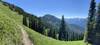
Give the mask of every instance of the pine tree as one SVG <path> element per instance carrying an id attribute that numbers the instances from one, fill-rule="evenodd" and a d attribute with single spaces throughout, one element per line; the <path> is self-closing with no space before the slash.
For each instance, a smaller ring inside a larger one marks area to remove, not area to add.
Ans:
<path id="1" fill-rule="evenodd" d="M 64 20 L 64 16 L 62 16 L 62 18 L 60 28 L 59 36 L 59 40 L 62 40 L 67 41 L 68 39 L 68 34 L 65 27 L 66 27 L 66 24 Z"/>
<path id="2" fill-rule="evenodd" d="M 42 18 L 39 18 L 38 27 L 38 29 L 37 29 L 39 33 L 43 34 L 44 28 L 43 23 L 41 19 Z"/>
<path id="3" fill-rule="evenodd" d="M 51 28 L 48 33 L 49 38 L 50 37 L 53 37 L 54 33 L 53 35 L 53 30 Z"/>
<path id="4" fill-rule="evenodd" d="M 99 2 L 98 9 L 96 17 L 96 22 L 95 20 L 96 24 L 95 22 L 94 34 L 95 34 L 93 42 L 94 41 L 96 41 L 92 43 L 95 45 L 100 45 L 100 4 Z"/>
<path id="5" fill-rule="evenodd" d="M 27 21 L 26 16 L 23 16 L 23 23 L 26 27 L 27 25 Z"/>
<path id="6" fill-rule="evenodd" d="M 91 0 L 91 2 L 90 6 L 88 19 L 87 28 L 86 36 L 85 41 L 89 43 L 92 43 L 93 34 L 92 36 L 93 32 L 92 34 L 93 31 L 95 19 L 95 15 L 96 9 L 95 10 L 96 4 L 95 0 Z"/>
<path id="7" fill-rule="evenodd" d="M 57 39 L 57 35 L 55 34 L 57 34 L 55 29 L 53 32 L 53 38 L 56 39 Z"/>

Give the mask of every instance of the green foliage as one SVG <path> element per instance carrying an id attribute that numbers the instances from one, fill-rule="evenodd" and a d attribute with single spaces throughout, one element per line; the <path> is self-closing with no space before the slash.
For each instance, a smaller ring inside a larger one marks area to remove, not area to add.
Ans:
<path id="1" fill-rule="evenodd" d="M 86 34 L 87 32 L 86 36 L 86 40 L 85 38 L 86 42 L 91 43 L 93 43 L 94 33 L 93 32 L 95 20 L 95 18 L 96 12 L 95 14 L 96 11 L 95 6 L 96 8 L 96 4 L 95 0 L 91 0 L 90 8 L 89 12 L 88 21 L 87 27 L 87 31 Z"/>
<path id="2" fill-rule="evenodd" d="M 27 26 L 27 21 L 26 16 L 23 16 L 23 24 Z"/>
<path id="3" fill-rule="evenodd" d="M 43 32 L 44 35 L 47 36 L 48 36 L 49 29 L 45 29 Z"/>
<path id="4" fill-rule="evenodd" d="M 94 31 L 93 30 L 95 38 L 92 40 L 94 40 L 93 43 L 95 45 L 100 45 L 100 41 L 99 43 L 100 39 L 100 4 L 99 2 L 97 14 L 96 16 L 96 20 L 95 24 Z"/>
<path id="5" fill-rule="evenodd" d="M 98 11 L 97 12 L 99 16 L 100 14 L 100 2 L 98 5 Z"/>
<path id="6" fill-rule="evenodd" d="M 59 40 L 62 40 L 67 41 L 68 39 L 68 33 L 65 27 L 67 26 L 65 26 L 66 24 L 64 18 L 64 16 L 62 16 L 61 24 L 60 27 L 61 25 L 59 35 Z"/>

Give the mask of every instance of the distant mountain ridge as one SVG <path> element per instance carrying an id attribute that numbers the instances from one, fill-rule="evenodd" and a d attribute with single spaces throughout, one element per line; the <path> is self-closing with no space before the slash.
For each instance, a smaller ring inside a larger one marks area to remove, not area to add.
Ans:
<path id="1" fill-rule="evenodd" d="M 74 24 L 81 27 L 82 28 L 84 28 L 83 32 L 84 30 L 85 32 L 86 22 L 87 24 L 87 19 L 85 18 L 69 18 L 67 19 L 66 17 L 66 22 L 70 24 Z"/>
<path id="2" fill-rule="evenodd" d="M 52 15 L 48 14 L 47 14 L 44 16 L 40 18 L 44 21 L 45 21 L 54 26 L 59 26 L 60 24 L 60 19 Z M 73 23 L 70 23 L 70 20 L 68 23 L 65 18 L 66 23 L 70 29 L 70 31 L 74 32 L 78 33 L 76 32 L 80 33 L 84 33 L 84 28 L 80 26 Z"/>

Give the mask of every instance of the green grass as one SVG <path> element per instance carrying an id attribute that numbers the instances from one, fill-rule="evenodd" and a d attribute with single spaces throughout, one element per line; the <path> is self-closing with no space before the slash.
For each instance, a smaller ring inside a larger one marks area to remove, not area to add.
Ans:
<path id="1" fill-rule="evenodd" d="M 24 27 L 24 28 L 27 32 L 29 35 L 29 37 L 32 41 L 34 45 L 84 45 L 86 44 L 82 41 L 61 41 L 53 39 L 49 37 L 47 37 L 36 32 L 31 29 L 28 28 L 23 25 L 22 24 L 22 22 L 23 16 L 18 14 L 18 13 L 12 11 L 6 6 L 2 5 L 2 3 L 0 3 L 0 45 L 22 45 L 21 39 L 22 41 L 21 34 L 21 29 L 17 26 L 19 25 Z"/>
<path id="2" fill-rule="evenodd" d="M 13 15 L 14 14 L 15 13 L 10 10 L 8 10 L 10 9 L 0 3 L 0 45 L 22 45 L 21 39 L 22 41 L 21 34 L 21 30 L 22 29 L 18 28 L 17 24 L 14 20 L 14 18 L 9 17 Z M 13 17 L 14 17 L 15 16 L 13 16 Z M 16 21 L 17 21 L 17 20 L 16 19 Z M 12 14 L 12 15 L 11 15 L 11 14 Z"/>
<path id="3" fill-rule="evenodd" d="M 36 32 L 30 29 L 26 28 L 26 30 L 28 33 L 30 38 L 33 42 L 35 45 L 84 45 L 86 44 L 82 41 L 61 41 L 53 39 L 49 37 L 47 37 Z"/>

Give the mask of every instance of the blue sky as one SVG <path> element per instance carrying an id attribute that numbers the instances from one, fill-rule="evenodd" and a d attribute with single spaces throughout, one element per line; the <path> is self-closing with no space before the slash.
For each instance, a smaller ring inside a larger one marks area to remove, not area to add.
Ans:
<path id="1" fill-rule="evenodd" d="M 76 17 L 80 18 L 84 18 L 88 16 L 88 12 L 90 3 L 90 0 L 6 0 L 4 1 L 9 2 L 18 6 L 22 8 L 27 12 L 31 13 L 37 16 L 42 16 L 46 14 L 50 14 L 55 16 L 59 18 L 63 15 L 67 18 L 78 18 Z M 96 0 L 96 2 L 100 2 L 100 0 Z"/>

